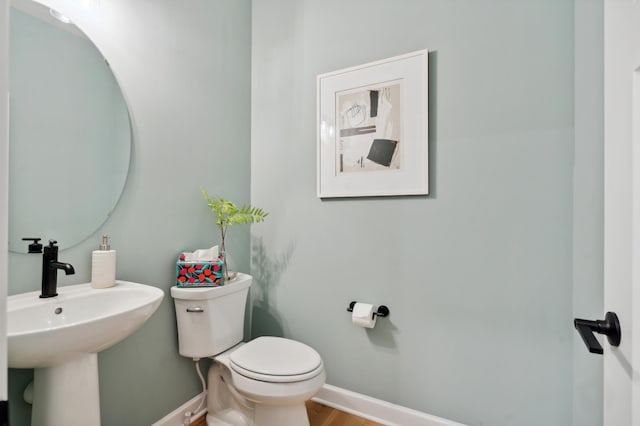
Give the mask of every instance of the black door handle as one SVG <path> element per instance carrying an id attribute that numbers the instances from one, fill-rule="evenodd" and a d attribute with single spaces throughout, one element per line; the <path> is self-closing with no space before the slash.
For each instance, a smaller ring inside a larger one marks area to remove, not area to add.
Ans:
<path id="1" fill-rule="evenodd" d="M 603 354 L 603 349 L 593 334 L 595 332 L 606 335 L 609 342 L 612 346 L 619 346 L 621 339 L 621 329 L 617 315 L 613 312 L 607 312 L 604 320 L 596 320 L 594 321 L 575 318 L 574 321 L 574 325 L 588 349 L 592 353 Z"/>

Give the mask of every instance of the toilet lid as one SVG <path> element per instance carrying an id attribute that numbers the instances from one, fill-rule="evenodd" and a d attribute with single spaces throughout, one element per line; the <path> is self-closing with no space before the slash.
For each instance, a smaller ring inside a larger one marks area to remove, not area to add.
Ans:
<path id="1" fill-rule="evenodd" d="M 255 339 L 235 350 L 230 356 L 232 368 L 235 366 L 248 372 L 252 372 L 262 376 L 294 376 L 303 375 L 317 369 L 322 365 L 322 361 L 318 353 L 312 348 L 302 343 L 293 340 L 277 337 L 264 336 Z"/>

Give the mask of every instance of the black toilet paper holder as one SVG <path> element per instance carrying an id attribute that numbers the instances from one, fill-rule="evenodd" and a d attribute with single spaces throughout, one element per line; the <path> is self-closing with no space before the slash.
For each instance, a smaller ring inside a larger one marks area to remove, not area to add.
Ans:
<path id="1" fill-rule="evenodd" d="M 383 317 L 387 317 L 390 313 L 390 311 L 388 307 L 384 305 L 380 305 L 379 307 L 378 305 L 377 311 L 373 313 L 373 316 Z M 351 301 L 347 310 L 349 312 L 353 312 L 354 307 L 357 302 L 355 301 Z"/>

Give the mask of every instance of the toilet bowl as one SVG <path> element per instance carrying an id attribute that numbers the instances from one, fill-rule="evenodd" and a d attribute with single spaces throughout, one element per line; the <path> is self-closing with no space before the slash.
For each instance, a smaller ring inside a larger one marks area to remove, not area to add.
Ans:
<path id="1" fill-rule="evenodd" d="M 316 394 L 325 382 L 325 374 L 322 361 L 316 351 L 304 344 L 289 339 L 265 336 L 237 346 L 215 357 L 214 361 L 228 374 L 227 380 L 237 393 L 252 403 L 254 423 L 259 426 L 284 425 L 309 425 L 304 402 Z"/>
<path id="2" fill-rule="evenodd" d="M 178 327 L 180 354 L 191 358 L 211 357 L 215 362 L 209 372 L 208 425 L 227 424 L 242 426 L 256 426 L 309 425 L 304 402 L 318 392 L 325 382 L 325 373 L 321 357 L 314 349 L 303 343 L 286 338 L 267 336 L 259 337 L 246 343 L 241 343 L 244 324 L 244 313 L 247 294 L 252 278 L 245 274 L 239 274 L 235 280 L 221 287 L 194 288 L 171 287 L 171 293 L 175 303 Z"/>

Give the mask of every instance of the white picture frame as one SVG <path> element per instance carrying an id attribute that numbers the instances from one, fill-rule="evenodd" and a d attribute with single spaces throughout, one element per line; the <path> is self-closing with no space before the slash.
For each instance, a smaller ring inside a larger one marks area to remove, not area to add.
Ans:
<path id="1" fill-rule="evenodd" d="M 428 50 L 422 50 L 317 76 L 317 196 L 321 198 L 379 196 L 427 195 L 429 191 L 428 148 Z"/>

